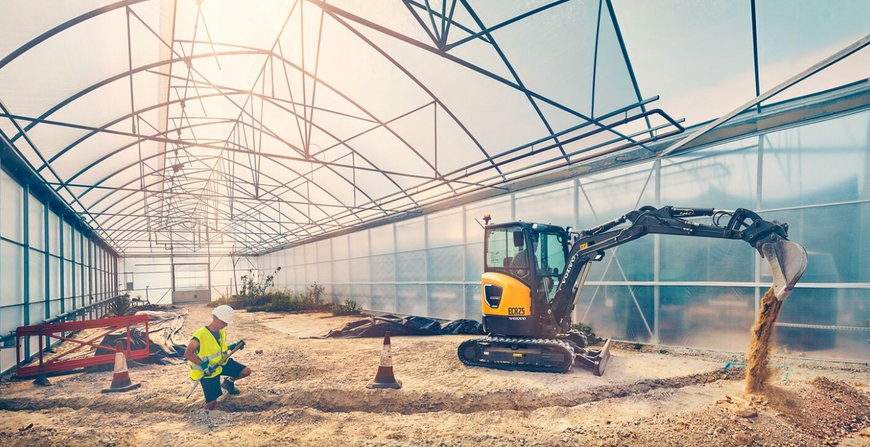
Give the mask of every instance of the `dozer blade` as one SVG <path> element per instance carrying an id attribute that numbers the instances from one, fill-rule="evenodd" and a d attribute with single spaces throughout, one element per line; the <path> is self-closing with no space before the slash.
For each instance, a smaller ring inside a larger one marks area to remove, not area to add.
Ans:
<path id="1" fill-rule="evenodd" d="M 604 346 L 600 351 L 598 355 L 598 363 L 592 373 L 597 376 L 601 376 L 603 375 L 610 357 L 610 353 L 609 350 L 611 341 L 608 339 Z"/>
<path id="2" fill-rule="evenodd" d="M 580 348 L 579 352 L 575 347 L 575 364 L 579 363 L 592 370 L 593 374 L 597 376 L 602 376 L 606 368 L 611 356 L 610 351 L 610 347 L 611 341 L 608 339 L 600 350 L 588 349 Z"/>
<path id="3" fill-rule="evenodd" d="M 762 244 L 761 251 L 764 258 L 769 264 L 773 279 L 774 294 L 779 301 L 784 301 L 790 294 L 794 286 L 807 268 L 808 258 L 805 248 L 801 245 L 795 242 L 781 239 L 775 242 L 766 243 Z"/>

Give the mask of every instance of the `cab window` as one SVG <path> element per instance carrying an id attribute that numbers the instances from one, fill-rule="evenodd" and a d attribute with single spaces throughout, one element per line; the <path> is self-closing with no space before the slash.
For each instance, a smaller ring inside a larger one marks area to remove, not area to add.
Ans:
<path id="1" fill-rule="evenodd" d="M 523 250 L 525 243 L 522 227 L 518 226 L 512 226 L 503 228 L 487 229 L 486 250 L 485 262 L 487 268 L 504 269 L 511 268 L 511 264 L 516 264 L 515 259 L 518 253 Z"/>

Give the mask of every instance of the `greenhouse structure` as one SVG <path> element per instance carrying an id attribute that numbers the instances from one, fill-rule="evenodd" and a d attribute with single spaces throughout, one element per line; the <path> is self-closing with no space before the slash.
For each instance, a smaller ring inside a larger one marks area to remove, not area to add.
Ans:
<path id="1" fill-rule="evenodd" d="M 813 359 L 867 362 L 870 344 L 870 3 L 861 0 L 828 2 L 771 0 L 719 1 L 546 0 L 534 1 L 450 0 L 267 0 L 252 2 L 209 0 L 93 0 L 70 2 L 0 0 L 0 297 L 0 373 L 41 350 L 37 339 L 16 350 L 14 331 L 21 326 L 101 317 L 109 301 L 122 294 L 153 304 L 202 303 L 236 294 L 245 281 L 269 281 L 271 287 L 301 292 L 318 284 L 329 302 L 353 301 L 368 313 L 480 321 L 486 214 L 495 224 L 520 221 L 587 230 L 644 207 L 744 208 L 788 225 L 788 236 L 807 248 L 808 268 L 783 307 L 776 334 L 785 350 Z M 608 338 L 641 344 L 737 351 L 746 348 L 761 299 L 772 282 L 770 268 L 750 245 L 728 240 L 652 235 L 610 250 L 591 269 L 572 318 Z"/>

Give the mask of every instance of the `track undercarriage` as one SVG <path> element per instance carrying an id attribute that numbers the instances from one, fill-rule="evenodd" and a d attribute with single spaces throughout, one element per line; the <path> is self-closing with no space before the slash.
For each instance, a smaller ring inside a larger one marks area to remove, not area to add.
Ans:
<path id="1" fill-rule="evenodd" d="M 458 356 L 465 365 L 510 370 L 563 373 L 568 371 L 576 362 L 592 370 L 595 375 L 599 376 L 603 374 L 610 357 L 609 348 L 609 339 L 600 350 L 587 349 L 584 337 L 572 333 L 556 339 L 528 338 L 496 336 L 489 336 L 465 341 L 458 347 Z"/>

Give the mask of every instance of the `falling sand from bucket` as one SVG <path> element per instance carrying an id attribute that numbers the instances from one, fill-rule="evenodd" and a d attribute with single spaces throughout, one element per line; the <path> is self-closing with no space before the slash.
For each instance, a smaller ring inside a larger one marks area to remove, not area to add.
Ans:
<path id="1" fill-rule="evenodd" d="M 783 302 L 778 300 L 774 294 L 774 289 L 772 286 L 764 295 L 761 302 L 761 309 L 756 322 L 752 330 L 752 341 L 747 361 L 746 382 L 746 393 L 759 393 L 764 390 L 770 376 L 768 365 L 770 352 L 770 343 L 774 330 L 774 325 L 779 315 Z"/>

